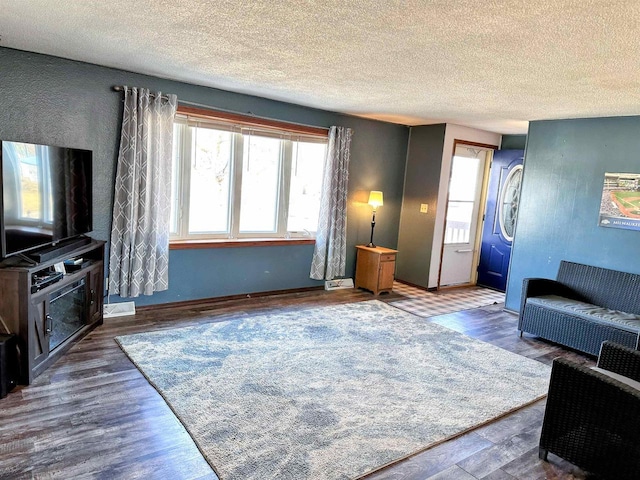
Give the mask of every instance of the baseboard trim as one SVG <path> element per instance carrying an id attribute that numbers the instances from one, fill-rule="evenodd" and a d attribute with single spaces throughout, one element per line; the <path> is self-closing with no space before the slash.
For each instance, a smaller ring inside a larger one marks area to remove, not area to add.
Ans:
<path id="1" fill-rule="evenodd" d="M 324 292 L 324 285 L 320 286 L 278 290 L 240 294 L 199 299 L 188 300 L 141 306 L 136 306 L 136 311 L 148 311 L 158 309 L 177 307 L 189 307 L 219 303 L 234 300 L 269 296 L 300 293 L 322 290 Z"/>

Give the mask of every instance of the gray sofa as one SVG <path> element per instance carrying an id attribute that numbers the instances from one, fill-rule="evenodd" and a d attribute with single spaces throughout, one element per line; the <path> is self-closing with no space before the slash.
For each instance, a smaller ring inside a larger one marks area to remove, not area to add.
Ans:
<path id="1" fill-rule="evenodd" d="M 608 340 L 635 349 L 640 349 L 640 275 L 570 262 L 562 260 L 556 280 L 537 278 L 524 279 L 518 328 L 520 333 L 525 332 L 597 356 L 602 342 Z"/>

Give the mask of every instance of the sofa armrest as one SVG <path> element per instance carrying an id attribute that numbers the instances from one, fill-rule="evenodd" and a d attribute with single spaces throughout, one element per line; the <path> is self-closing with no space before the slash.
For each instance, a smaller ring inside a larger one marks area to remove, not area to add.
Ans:
<path id="1" fill-rule="evenodd" d="M 602 344 L 599 356 L 597 366 L 603 369 L 623 376 L 636 381 L 640 381 L 640 351 L 628 348 L 610 341 L 606 341 Z"/>
<path id="2" fill-rule="evenodd" d="M 609 475 L 613 478 L 635 479 L 640 468 L 640 458 L 637 454 L 637 446 L 640 442 L 640 391 L 589 368 L 564 359 L 555 359 L 553 363 L 545 414 L 540 441 L 541 452 L 546 456 L 546 451 L 550 451 L 590 472 Z"/>
<path id="3" fill-rule="evenodd" d="M 556 295 L 574 299 L 576 296 L 574 292 L 567 286 L 555 280 L 543 278 L 524 278 L 523 283 L 521 301 L 520 314 L 523 314 L 527 298 L 545 295 Z"/>
<path id="4" fill-rule="evenodd" d="M 635 434 L 640 442 L 640 391 L 615 379 L 603 374 L 588 367 L 563 358 L 557 358 L 553 360 L 544 422 L 553 420 L 563 423 L 575 420 L 574 427 L 582 426 L 586 417 L 590 423 L 610 426 L 616 423 L 625 431 L 631 422 L 636 424 Z M 622 405 L 628 407 L 628 411 L 616 411 Z"/>

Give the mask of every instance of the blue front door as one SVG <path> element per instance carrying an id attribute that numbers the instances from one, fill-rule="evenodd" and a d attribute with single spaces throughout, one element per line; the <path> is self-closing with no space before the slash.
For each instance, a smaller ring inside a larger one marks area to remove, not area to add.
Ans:
<path id="1" fill-rule="evenodd" d="M 487 200 L 478 269 L 477 284 L 505 292 L 512 243 L 520 195 L 520 187 L 522 176 L 522 167 L 524 154 L 524 150 L 499 150 L 494 152 L 490 173 L 487 195 Z"/>

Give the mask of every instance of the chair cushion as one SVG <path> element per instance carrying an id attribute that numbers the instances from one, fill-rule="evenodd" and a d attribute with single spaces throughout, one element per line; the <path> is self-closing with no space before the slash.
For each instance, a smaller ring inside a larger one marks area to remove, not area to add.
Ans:
<path id="1" fill-rule="evenodd" d="M 555 295 L 542 295 L 544 296 L 532 297 L 527 298 L 526 302 L 530 304 L 579 317 L 588 320 L 608 324 L 614 323 L 619 328 L 635 333 L 640 333 L 640 315 L 609 309 L 595 305 Z"/>
<path id="2" fill-rule="evenodd" d="M 593 370 L 603 374 L 635 389 L 640 392 L 640 382 L 634 380 L 616 373 L 597 367 L 591 367 Z"/>

